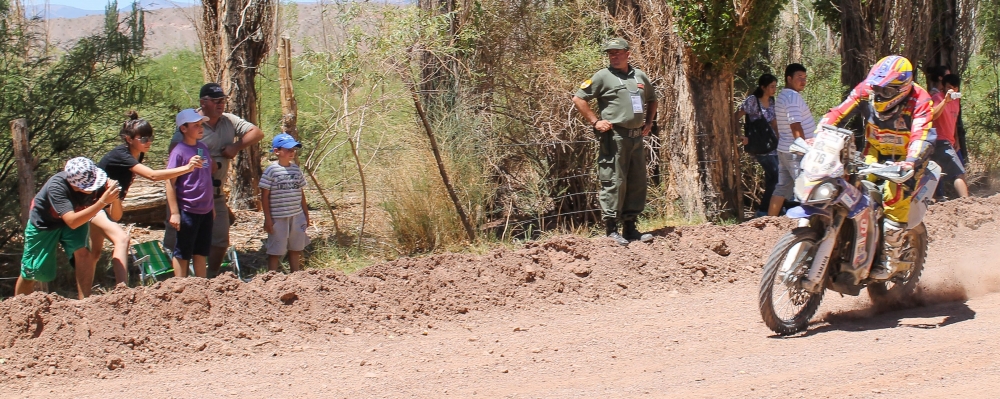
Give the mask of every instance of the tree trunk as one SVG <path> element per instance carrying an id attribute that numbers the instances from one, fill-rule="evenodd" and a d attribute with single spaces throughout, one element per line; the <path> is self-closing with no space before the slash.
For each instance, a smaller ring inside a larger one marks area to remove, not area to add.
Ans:
<path id="1" fill-rule="evenodd" d="M 800 64 L 802 55 L 801 31 L 799 15 L 798 0 L 792 0 L 793 12 L 792 16 L 793 20 L 792 26 L 793 32 L 793 37 L 790 58 L 791 62 Z"/>
<path id="2" fill-rule="evenodd" d="M 871 44 L 870 30 L 862 14 L 862 7 L 861 0 L 840 0 L 839 4 L 841 11 L 841 25 L 840 30 L 842 34 L 840 52 L 842 65 L 841 70 L 841 84 L 849 91 L 865 78 L 868 70 L 874 62 L 869 55 Z M 845 97 L 847 93 L 843 93 Z"/>
<path id="3" fill-rule="evenodd" d="M 267 55 L 273 42 L 277 12 L 277 2 L 273 0 L 203 0 L 202 41 L 206 80 L 219 82 L 229 96 L 229 111 L 256 125 L 259 121 L 258 102 L 256 90 L 256 74 Z M 235 209 L 260 208 L 257 184 L 262 171 L 260 163 L 262 154 L 259 144 L 254 144 L 239 153 L 235 159 L 230 174 L 231 185 L 229 205 Z"/>
<path id="4" fill-rule="evenodd" d="M 225 6 L 224 0 L 202 0 L 202 19 L 198 29 L 199 40 L 203 57 L 204 68 L 203 75 L 205 82 L 220 82 L 222 79 L 222 68 L 221 63 L 223 59 L 222 48 L 222 31 L 220 28 L 220 15 Z"/>
<path id="5" fill-rule="evenodd" d="M 660 96 L 657 120 L 663 144 L 660 148 L 661 160 L 666 164 L 668 193 L 679 199 L 682 216 L 688 219 L 729 220 L 742 218 L 742 190 L 739 178 L 739 157 L 737 151 L 737 136 L 732 127 L 732 102 L 735 65 L 731 69 L 698 62 L 683 42 L 673 31 L 669 8 L 662 2 L 639 2 L 619 0 L 609 3 L 609 10 L 632 47 L 632 63 L 645 71 L 658 85 Z"/>
<path id="6" fill-rule="evenodd" d="M 933 0 L 838 0 L 841 13 L 841 57 L 842 61 L 841 84 L 852 88 L 863 80 L 874 63 L 882 57 L 895 54 L 908 58 L 916 69 L 924 64 L 928 46 L 933 14 Z"/>
<path id="7" fill-rule="evenodd" d="M 23 230 L 28 221 L 32 202 L 35 194 L 35 189 L 34 168 L 36 164 L 31 155 L 30 148 L 28 127 L 26 119 L 20 118 L 10 122 L 13 141 L 13 147 L 16 165 L 18 172 L 18 186 L 20 203 L 21 207 L 20 214 L 20 225 Z"/>
<path id="8" fill-rule="evenodd" d="M 457 63 L 449 59 L 444 59 L 429 51 L 423 51 L 421 55 L 420 63 L 421 69 L 421 80 L 418 85 L 422 101 L 427 107 L 426 111 L 431 121 L 436 121 L 453 109 L 458 95 L 458 80 L 456 75 Z M 447 31 L 443 32 L 451 42 L 456 40 L 463 20 L 462 16 L 468 14 L 468 0 L 418 0 L 418 6 L 430 15 L 441 15 L 454 13 L 459 10 L 461 14 L 450 16 Z"/>
<path id="9" fill-rule="evenodd" d="M 737 136 L 732 129 L 731 108 L 717 105 L 731 103 L 734 71 L 716 71 L 709 65 L 699 65 L 694 59 L 686 59 L 682 73 L 677 73 L 671 82 L 677 93 L 675 102 L 676 114 L 666 126 L 664 139 L 666 144 L 662 147 L 663 157 L 667 162 L 671 184 L 685 206 L 685 217 L 693 219 L 703 215 L 713 221 L 742 218 L 742 190 L 739 175 L 739 155 L 737 151 Z"/>

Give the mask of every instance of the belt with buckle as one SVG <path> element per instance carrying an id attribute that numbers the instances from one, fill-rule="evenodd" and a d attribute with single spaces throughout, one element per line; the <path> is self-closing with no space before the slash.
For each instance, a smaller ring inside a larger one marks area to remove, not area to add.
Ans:
<path id="1" fill-rule="evenodd" d="M 629 137 L 634 138 L 641 137 L 643 132 L 643 127 L 635 128 L 627 128 L 618 126 L 614 126 L 615 130 L 619 132 L 620 135 Z"/>

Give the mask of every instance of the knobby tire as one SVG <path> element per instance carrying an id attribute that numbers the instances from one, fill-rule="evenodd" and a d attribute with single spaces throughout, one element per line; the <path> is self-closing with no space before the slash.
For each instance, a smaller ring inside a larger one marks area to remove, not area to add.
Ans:
<path id="1" fill-rule="evenodd" d="M 913 264 L 907 276 L 901 281 L 897 281 L 893 279 L 884 282 L 868 284 L 867 289 L 873 303 L 880 305 L 884 305 L 891 306 L 902 302 L 911 297 L 916 289 L 922 272 L 927 251 L 928 240 L 925 225 L 922 223 L 912 230 L 911 245 L 915 245 L 915 254 Z"/>
<path id="2" fill-rule="evenodd" d="M 818 233 L 813 229 L 806 227 L 801 227 L 793 230 L 784 236 L 778 241 L 764 266 L 759 292 L 759 307 L 764 322 L 772 331 L 780 335 L 791 335 L 806 329 L 809 321 L 816 312 L 823 298 L 824 290 L 816 294 L 811 294 L 802 308 L 792 317 L 788 319 L 783 319 L 778 315 L 773 302 L 773 297 L 775 285 L 775 279 L 779 270 L 787 255 L 794 245 L 801 242 L 811 242 L 813 246 L 812 252 L 818 244 Z"/>

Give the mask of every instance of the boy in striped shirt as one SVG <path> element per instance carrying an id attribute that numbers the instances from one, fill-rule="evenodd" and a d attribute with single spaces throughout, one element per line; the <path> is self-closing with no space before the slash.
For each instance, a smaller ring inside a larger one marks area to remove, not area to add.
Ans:
<path id="1" fill-rule="evenodd" d="M 279 269 L 281 257 L 287 254 L 291 272 L 301 270 L 302 252 L 310 240 L 305 232 L 309 222 L 308 209 L 304 193 L 305 179 L 299 167 L 292 163 L 297 148 L 303 146 L 289 134 L 281 133 L 273 139 L 272 146 L 278 160 L 267 167 L 264 171 L 259 184 L 262 205 L 265 218 L 264 229 L 268 234 L 266 249 L 268 257 L 268 269 L 275 272 Z"/>

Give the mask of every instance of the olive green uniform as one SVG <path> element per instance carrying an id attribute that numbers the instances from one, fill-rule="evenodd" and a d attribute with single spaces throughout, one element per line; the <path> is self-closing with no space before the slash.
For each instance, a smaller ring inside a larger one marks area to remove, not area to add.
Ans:
<path id="1" fill-rule="evenodd" d="M 649 103 L 655 101 L 655 90 L 649 78 L 644 72 L 630 66 L 628 72 L 605 68 L 595 73 L 591 79 L 583 82 L 575 96 L 587 101 L 597 99 L 600 119 L 610 121 L 614 128 L 606 132 L 598 132 L 600 147 L 598 159 L 598 176 L 601 186 L 599 197 L 603 219 L 618 219 L 624 221 L 634 221 L 644 208 L 647 191 L 645 156 L 642 131 Z"/>

